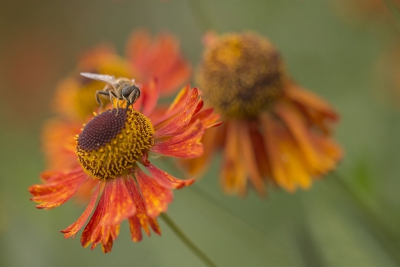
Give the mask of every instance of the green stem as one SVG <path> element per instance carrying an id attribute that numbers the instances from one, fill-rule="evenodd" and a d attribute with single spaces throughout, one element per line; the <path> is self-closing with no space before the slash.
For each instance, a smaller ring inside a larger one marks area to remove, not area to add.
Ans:
<path id="1" fill-rule="evenodd" d="M 340 175 L 337 171 L 332 173 L 337 178 L 333 179 L 336 183 L 349 197 L 353 199 L 353 203 L 355 203 L 366 218 L 373 228 L 376 237 L 392 256 L 399 264 L 400 262 L 400 255 L 397 248 L 394 248 L 389 244 L 393 244 L 399 242 L 400 238 L 399 232 L 395 230 L 383 220 L 381 216 L 360 196 L 352 186 L 347 183 L 341 174 Z"/>
<path id="2" fill-rule="evenodd" d="M 197 247 L 170 217 L 165 213 L 161 213 L 161 215 L 160 216 L 167 225 L 172 231 L 200 260 L 208 266 L 213 267 L 217 267 L 217 265 L 203 252 Z"/>

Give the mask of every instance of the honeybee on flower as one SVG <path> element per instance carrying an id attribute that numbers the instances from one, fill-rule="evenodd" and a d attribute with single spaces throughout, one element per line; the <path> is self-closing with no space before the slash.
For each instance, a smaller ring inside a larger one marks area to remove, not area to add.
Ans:
<path id="1" fill-rule="evenodd" d="M 97 114 L 87 122 L 76 138 L 76 146 L 72 152 L 75 156 L 76 164 L 72 168 L 43 172 L 42 177 L 43 184 L 32 185 L 29 189 L 33 201 L 39 203 L 36 207 L 40 209 L 50 209 L 60 206 L 74 196 L 82 187 L 86 187 L 86 192 L 90 192 L 90 200 L 86 209 L 78 220 L 62 231 L 65 238 L 74 237 L 80 229 L 84 228 L 81 238 L 82 247 L 90 246 L 93 250 L 99 243 L 105 253 L 110 252 L 119 233 L 120 223 L 124 220 L 129 221 L 132 240 L 136 242 L 142 240 L 142 229 L 150 236 L 150 227 L 157 234 L 162 233 L 156 219 L 162 212 L 166 212 L 169 204 L 173 199 L 172 189 L 178 189 L 191 185 L 195 179 L 180 180 L 153 165 L 149 154 L 153 154 L 186 159 L 200 156 L 203 152 L 203 146 L 200 141 L 206 129 L 219 125 L 219 116 L 213 113 L 212 109 L 202 110 L 203 102 L 197 88 L 184 87 L 166 112 L 153 114 L 159 90 L 156 83 L 152 83 L 154 93 L 152 98 L 145 98 L 136 110 L 131 104 L 126 108 L 114 109 Z M 100 199 L 95 208 L 98 197 Z"/>

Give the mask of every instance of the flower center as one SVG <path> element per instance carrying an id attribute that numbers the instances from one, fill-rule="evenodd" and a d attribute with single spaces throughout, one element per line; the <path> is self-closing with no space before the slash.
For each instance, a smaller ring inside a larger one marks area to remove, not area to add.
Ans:
<path id="1" fill-rule="evenodd" d="M 129 110 L 121 109 L 115 109 L 103 112 L 95 117 L 89 122 L 85 126 L 77 139 L 77 144 L 76 153 L 79 161 L 85 172 L 94 177 L 103 180 L 113 178 L 128 172 L 142 156 L 144 152 L 151 148 L 154 144 L 154 130 L 148 118 L 139 112 L 130 108 Z"/>
<path id="2" fill-rule="evenodd" d="M 248 32 L 240 34 L 229 34 L 221 37 L 208 48 L 204 53 L 203 62 L 199 71 L 198 80 L 206 98 L 215 109 L 226 117 L 235 118 L 249 118 L 257 116 L 260 110 L 268 106 L 282 94 L 282 86 L 285 73 L 282 59 L 276 48 L 266 39 L 254 33 Z"/>

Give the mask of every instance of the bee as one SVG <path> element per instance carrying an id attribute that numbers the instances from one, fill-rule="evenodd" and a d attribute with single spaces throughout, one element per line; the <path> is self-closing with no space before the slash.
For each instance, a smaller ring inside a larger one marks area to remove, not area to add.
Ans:
<path id="1" fill-rule="evenodd" d="M 95 80 L 102 81 L 107 83 L 103 89 L 104 90 L 97 90 L 95 95 L 96 99 L 100 106 L 100 110 L 104 107 L 100 99 L 100 95 L 108 96 L 114 108 L 113 98 L 120 100 L 127 100 L 126 109 L 132 104 L 135 103 L 140 96 L 141 91 L 135 84 L 135 80 L 122 77 L 116 79 L 114 76 L 108 75 L 99 74 L 91 73 L 86 73 L 82 72 L 81 75 L 88 78 Z M 117 108 L 117 115 L 118 113 L 119 105 L 118 101 L 116 102 Z"/>

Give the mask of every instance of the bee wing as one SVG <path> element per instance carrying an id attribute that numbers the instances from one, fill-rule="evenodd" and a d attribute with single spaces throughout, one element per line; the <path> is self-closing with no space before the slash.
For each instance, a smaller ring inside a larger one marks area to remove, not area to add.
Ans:
<path id="1" fill-rule="evenodd" d="M 89 73 L 81 72 L 83 73 L 79 73 L 83 76 L 91 79 L 105 82 L 111 84 L 109 85 L 113 85 L 116 84 L 116 80 L 114 76 L 101 74 Z"/>

